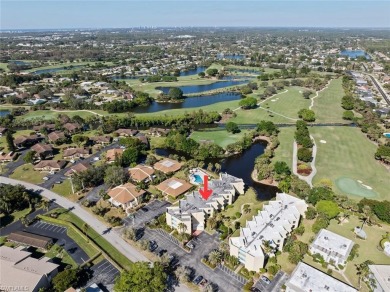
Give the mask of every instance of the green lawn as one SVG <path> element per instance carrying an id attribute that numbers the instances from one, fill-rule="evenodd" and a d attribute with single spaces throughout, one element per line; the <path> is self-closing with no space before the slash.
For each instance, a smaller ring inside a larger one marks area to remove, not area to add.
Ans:
<path id="1" fill-rule="evenodd" d="M 87 232 L 88 236 L 104 251 L 117 262 L 125 268 L 130 269 L 133 263 L 126 257 L 111 245 L 110 243 L 94 230 L 90 228 Z M 71 212 L 66 212 L 60 214 L 58 218 L 66 221 L 71 222 L 75 225 L 81 230 L 84 224 L 82 220 Z M 67 210 L 61 209 L 65 211 Z"/>
<path id="2" fill-rule="evenodd" d="M 325 122 L 346 122 L 342 117 L 344 110 L 341 106 L 341 100 L 344 95 L 344 91 L 342 87 L 342 79 L 340 78 L 331 81 L 328 88 L 319 93 L 318 97 L 314 98 L 314 105 L 312 109 L 316 115 L 316 122 L 324 123 Z"/>
<path id="3" fill-rule="evenodd" d="M 9 63 L 0 63 L 0 69 L 2 69 L 6 72 L 10 71 L 9 70 L 8 66 L 7 68 L 8 64 Z"/>
<path id="4" fill-rule="evenodd" d="M 32 164 L 25 164 L 15 169 L 15 171 L 9 176 L 12 178 L 24 181 L 35 184 L 38 184 L 43 182 L 43 177 L 45 177 L 46 173 L 42 173 L 34 170 Z"/>
<path id="5" fill-rule="evenodd" d="M 349 193 L 338 188 L 335 183 L 338 178 L 349 178 L 356 181 L 360 180 L 363 184 L 371 187 L 374 194 L 374 198 L 382 200 L 390 200 L 390 195 L 388 187 L 388 183 L 390 180 L 390 172 L 383 166 L 373 158 L 377 148 L 358 128 L 346 127 L 310 127 L 310 132 L 314 137 L 318 147 L 316 165 L 318 172 L 314 179 L 314 183 L 319 181 L 322 178 L 328 178 L 332 180 L 334 184 L 335 191 L 339 193 L 343 193 L 357 199 L 363 198 L 357 193 L 353 194 L 351 189 Z M 326 141 L 326 144 L 320 143 L 320 139 Z"/>
<path id="6" fill-rule="evenodd" d="M 293 146 L 295 127 L 288 127 L 284 128 L 280 128 L 280 131 L 278 135 L 278 138 L 280 142 L 279 146 L 277 147 L 275 151 L 275 155 L 273 159 L 274 163 L 276 161 L 282 161 L 286 162 L 289 167 L 292 168 L 292 162 Z"/>
<path id="7" fill-rule="evenodd" d="M 55 243 L 45 255 L 46 257 L 51 258 L 57 258 L 61 259 L 61 262 L 65 264 L 70 265 L 74 268 L 78 267 L 77 266 L 77 263 L 72 259 L 66 250 L 62 250 L 61 252 L 61 247 L 56 244 Z"/>
<path id="8" fill-rule="evenodd" d="M 228 145 L 238 141 L 243 137 L 245 133 L 249 133 L 249 131 L 247 130 L 243 130 L 239 133 L 234 134 L 230 133 L 223 129 L 213 130 L 215 129 L 210 129 L 208 130 L 200 131 L 196 131 L 191 134 L 191 138 L 199 142 L 199 141 L 204 140 L 211 141 L 220 146 L 224 148 Z"/>
<path id="9" fill-rule="evenodd" d="M 303 108 L 307 108 L 310 104 L 310 100 L 304 99 L 300 91 L 303 89 L 296 87 L 289 87 L 287 92 L 282 91 L 278 94 L 271 98 L 261 104 L 259 108 L 254 109 L 250 110 L 241 110 L 236 111 L 237 117 L 230 120 L 239 124 L 257 123 L 263 120 L 269 120 L 275 123 L 295 123 L 295 120 L 298 119 L 298 111 Z M 267 110 L 272 111 L 276 113 L 267 112 Z"/>
<path id="10" fill-rule="evenodd" d="M 262 209 L 263 203 L 265 202 L 257 200 L 256 194 L 252 189 L 248 189 L 248 190 L 244 195 L 240 195 L 234 203 L 233 202 L 232 208 L 228 208 L 221 213 L 225 216 L 232 217 L 234 217 L 237 212 L 243 213 L 241 211 L 241 207 L 246 204 L 250 204 L 250 212 L 246 214 L 242 214 L 240 218 L 237 220 L 240 222 L 241 226 L 245 226 L 247 220 L 251 220 L 253 216 L 257 214 L 258 210 Z M 233 234 L 232 236 L 239 236 L 239 230 L 236 230 Z"/>
<path id="11" fill-rule="evenodd" d="M 374 226 L 369 226 L 365 225 L 364 230 L 367 235 L 367 240 L 357 239 L 352 231 L 356 226 L 361 226 L 361 221 L 355 216 L 351 216 L 348 221 L 341 224 L 338 224 L 337 220 L 332 220 L 328 228 L 327 229 L 351 240 L 360 245 L 358 252 L 359 256 L 347 264 L 345 274 L 355 287 L 358 287 L 358 281 L 357 272 L 355 264 L 359 264 L 367 260 L 371 260 L 376 264 L 390 264 L 390 257 L 388 257 L 382 252 L 377 249 L 377 247 L 382 237 L 386 232 L 390 232 L 390 226 L 386 224 L 382 223 L 382 227 Z M 361 287 L 365 287 L 364 283 Z"/>
<path id="12" fill-rule="evenodd" d="M 34 68 L 23 71 L 29 73 L 34 72 L 38 70 L 52 69 L 64 67 L 75 66 L 81 66 L 88 65 L 93 65 L 97 62 L 66 62 L 62 63 L 59 63 L 51 65 L 39 67 Z"/>
<path id="13" fill-rule="evenodd" d="M 93 113 L 85 111 L 63 111 L 59 112 L 48 110 L 39 110 L 35 111 L 31 111 L 26 114 L 19 117 L 17 119 L 28 120 L 34 119 L 39 120 L 50 120 L 55 119 L 57 118 L 59 114 L 65 114 L 70 117 L 77 115 L 83 118 L 84 118 L 95 115 Z M 100 110 L 95 110 L 96 113 L 108 115 L 108 113 L 104 111 Z"/>
<path id="14" fill-rule="evenodd" d="M 72 195 L 72 192 L 71 183 L 69 179 L 65 179 L 61 184 L 55 184 L 52 189 L 52 191 L 62 196 L 67 197 Z"/>

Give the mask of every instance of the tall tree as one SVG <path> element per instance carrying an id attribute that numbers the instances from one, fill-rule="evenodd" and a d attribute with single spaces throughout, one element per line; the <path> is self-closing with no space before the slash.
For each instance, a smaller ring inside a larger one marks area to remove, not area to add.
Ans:
<path id="1" fill-rule="evenodd" d="M 13 135 L 11 131 L 9 131 L 11 130 L 7 131 L 6 136 L 6 140 L 7 146 L 9 151 L 16 151 L 16 147 L 15 147 Z"/>

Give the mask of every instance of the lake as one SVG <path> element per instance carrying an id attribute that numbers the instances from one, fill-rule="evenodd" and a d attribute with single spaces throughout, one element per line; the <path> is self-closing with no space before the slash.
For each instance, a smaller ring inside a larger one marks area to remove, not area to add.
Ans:
<path id="1" fill-rule="evenodd" d="M 10 115 L 10 111 L 8 110 L 0 110 L 0 117 L 4 117 L 8 115 L 9 113 Z"/>
<path id="2" fill-rule="evenodd" d="M 201 72 L 203 72 L 208 68 L 206 67 L 201 66 L 194 69 L 190 69 L 186 71 L 182 71 L 180 72 L 180 76 L 187 76 L 196 75 Z"/>
<path id="3" fill-rule="evenodd" d="M 69 70 L 75 70 L 86 66 L 82 65 L 78 65 L 76 66 L 71 67 L 73 68 L 69 68 L 69 66 L 60 67 L 48 69 L 42 69 L 34 71 L 31 73 L 38 75 L 48 73 L 55 73 L 60 71 Z"/>
<path id="4" fill-rule="evenodd" d="M 199 93 L 216 89 L 218 89 L 230 86 L 239 85 L 243 84 L 248 83 L 248 80 L 231 80 L 227 81 L 219 81 L 211 84 L 195 85 L 184 86 L 178 87 L 182 90 L 184 95 L 189 94 L 195 93 Z M 160 90 L 167 95 L 171 87 L 156 87 L 157 90 Z"/>
<path id="5" fill-rule="evenodd" d="M 368 58 L 366 59 L 370 59 L 370 55 L 369 55 L 363 50 L 344 50 L 340 52 L 340 55 L 347 56 L 350 58 L 355 58 L 360 57 L 362 56 Z"/>
<path id="6" fill-rule="evenodd" d="M 185 98 L 183 102 L 179 103 L 162 103 L 154 102 L 150 105 L 146 107 L 138 107 L 131 110 L 136 113 L 150 113 L 173 109 L 190 108 L 205 106 L 220 102 L 227 101 L 237 100 L 241 98 L 241 95 L 237 93 L 225 92 L 224 93 L 214 94 L 215 95 L 189 97 Z"/>
<path id="7" fill-rule="evenodd" d="M 217 57 L 219 59 L 225 59 L 238 60 L 242 60 L 246 57 L 244 55 L 234 54 L 218 54 Z"/>
<path id="8" fill-rule="evenodd" d="M 276 187 L 261 184 L 256 182 L 252 180 L 251 176 L 252 170 L 253 172 L 256 157 L 264 153 L 266 146 L 266 142 L 255 142 L 251 147 L 247 149 L 241 154 L 228 157 L 219 162 L 221 165 L 221 171 L 228 173 L 239 178 L 242 178 L 247 187 L 251 187 L 254 188 L 257 194 L 257 198 L 260 200 L 268 200 L 275 196 L 277 191 Z M 168 157 L 171 154 L 177 154 L 180 156 L 187 156 L 169 149 L 156 148 L 155 151 L 157 155 L 164 156 Z M 205 161 L 206 165 L 210 162 L 214 163 L 219 161 L 216 158 L 211 161 Z"/>

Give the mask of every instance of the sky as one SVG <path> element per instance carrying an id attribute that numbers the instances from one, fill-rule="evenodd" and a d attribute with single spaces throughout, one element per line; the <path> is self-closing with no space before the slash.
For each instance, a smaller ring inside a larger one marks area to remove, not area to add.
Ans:
<path id="1" fill-rule="evenodd" d="M 283 1 L 275 0 L 271 1 L 259 0 L 246 1 L 220 0 L 176 0 L 172 1 L 160 0 L 149 1 L 127 0 L 118 1 L 112 0 L 52 0 L 40 1 L 0 0 L 0 29 L 4 30 L 13 29 L 50 29 L 73 28 L 124 28 L 146 26 L 170 27 L 175 26 L 231 26 L 272 27 L 383 27 L 390 28 L 390 0 L 374 1 L 352 0 L 343 1 L 333 0 L 317 0 L 303 1 L 287 0 Z"/>

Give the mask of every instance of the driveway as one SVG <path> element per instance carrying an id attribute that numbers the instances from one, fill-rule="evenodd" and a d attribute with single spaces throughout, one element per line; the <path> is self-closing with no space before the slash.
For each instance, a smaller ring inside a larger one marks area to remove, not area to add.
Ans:
<path id="1" fill-rule="evenodd" d="M 113 291 L 109 288 L 113 288 L 110 286 L 114 285 L 116 277 L 120 276 L 120 271 L 107 260 L 105 258 L 104 260 L 90 268 L 92 272 L 92 277 L 85 286 L 86 287 L 90 286 L 91 284 L 95 283 L 106 288 L 108 292 L 109 291 Z"/>
<path id="2" fill-rule="evenodd" d="M 145 261 L 150 262 L 147 258 L 135 248 L 129 245 L 121 236 L 117 231 L 107 233 L 103 233 L 106 231 L 107 227 L 91 214 L 76 203 L 72 202 L 61 196 L 49 190 L 36 185 L 18 180 L 7 178 L 0 175 L 0 183 L 16 185 L 20 184 L 25 186 L 26 188 L 34 190 L 38 192 L 43 196 L 51 200 L 55 200 L 56 203 L 64 208 L 72 210 L 73 213 L 86 223 L 109 242 L 120 252 L 130 260 L 133 261 Z"/>
<path id="3" fill-rule="evenodd" d="M 25 163 L 23 158 L 24 158 L 26 154 L 30 149 L 23 149 L 25 150 L 18 151 L 19 155 L 16 161 L 13 161 L 6 164 L 5 169 L 8 169 L 4 172 L 3 176 L 8 176 L 12 174 L 15 170 L 17 168 Z"/>
<path id="4" fill-rule="evenodd" d="M 133 218 L 129 217 L 123 219 L 124 222 L 126 226 L 134 226 L 134 228 L 141 228 L 145 226 L 145 225 L 156 217 L 157 217 L 166 212 L 166 208 L 172 205 L 171 204 L 171 203 L 165 201 L 155 200 L 148 204 L 144 207 L 138 210 L 131 215 L 135 216 Z"/>

